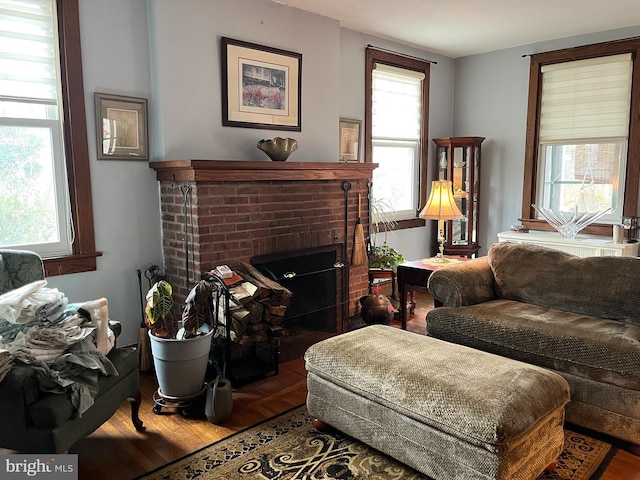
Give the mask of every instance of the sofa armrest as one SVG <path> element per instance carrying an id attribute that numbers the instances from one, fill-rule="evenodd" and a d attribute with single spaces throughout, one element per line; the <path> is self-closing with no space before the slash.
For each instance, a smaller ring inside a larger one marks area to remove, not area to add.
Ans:
<path id="1" fill-rule="evenodd" d="M 495 298 L 493 273 L 488 263 L 488 257 L 482 257 L 458 263 L 436 270 L 429 278 L 427 286 L 434 299 L 440 302 L 447 307 L 457 307 L 485 302 Z"/>
<path id="2" fill-rule="evenodd" d="M 115 337 L 117 338 L 121 333 L 122 327 L 120 321 L 113 320 L 109 320 L 109 327 L 113 332 Z"/>

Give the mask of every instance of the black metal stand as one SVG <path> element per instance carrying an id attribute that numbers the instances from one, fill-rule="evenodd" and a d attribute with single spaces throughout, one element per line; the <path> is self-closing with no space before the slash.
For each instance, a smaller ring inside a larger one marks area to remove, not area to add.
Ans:
<path id="1" fill-rule="evenodd" d="M 154 406 L 152 410 L 154 414 L 158 415 L 162 413 L 162 408 L 169 408 L 178 410 L 183 416 L 188 417 L 192 416 L 192 412 L 191 408 L 196 400 L 200 398 L 206 391 L 206 384 L 201 390 L 194 394 L 183 397 L 174 397 L 163 394 L 159 388 L 154 392 L 153 396 Z"/>
<path id="2" fill-rule="evenodd" d="M 248 355 L 242 356 L 234 360 L 230 365 L 228 377 L 233 387 L 236 388 L 264 377 L 267 373 L 272 372 L 277 376 L 279 372 L 279 357 L 280 353 L 279 349 L 280 343 L 278 339 L 273 339 L 268 342 L 257 343 L 253 345 Z"/>
<path id="3" fill-rule="evenodd" d="M 214 290 L 211 295 L 212 303 L 212 310 L 214 317 L 212 324 L 215 331 L 210 354 L 210 362 L 213 363 L 217 374 L 222 374 L 231 358 L 231 325 L 230 300 L 230 293 L 228 287 L 221 278 L 213 274 L 207 274 L 205 279 L 211 283 Z M 219 352 L 213 345 L 222 347 Z"/>
<path id="4" fill-rule="evenodd" d="M 214 327 L 215 331 L 210 354 L 210 364 L 220 375 L 225 369 L 233 387 L 237 387 L 259 378 L 272 369 L 278 375 L 279 355 L 279 343 L 276 338 L 261 346 L 255 345 L 251 348 L 251 354 L 234 359 L 231 347 L 235 345 L 231 339 L 231 330 L 230 293 L 228 287 L 221 278 L 210 273 L 206 278 L 215 287 L 212 296 L 212 308 L 215 318 Z"/>

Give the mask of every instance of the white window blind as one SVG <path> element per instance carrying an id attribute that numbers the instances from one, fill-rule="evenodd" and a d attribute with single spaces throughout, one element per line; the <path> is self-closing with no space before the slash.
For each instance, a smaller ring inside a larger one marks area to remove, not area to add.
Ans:
<path id="1" fill-rule="evenodd" d="M 392 213 L 396 220 L 415 219 L 419 205 L 419 176 L 421 157 L 420 151 L 422 126 L 422 93 L 425 76 L 423 72 L 376 63 L 372 73 L 372 161 L 380 165 L 373 171 L 373 198 L 382 200 L 380 209 Z"/>
<path id="2" fill-rule="evenodd" d="M 540 123 L 540 144 L 568 140 L 623 138 L 628 136 L 632 71 L 632 61 L 630 53 L 542 66 L 542 89 Z"/>
<path id="3" fill-rule="evenodd" d="M 0 92 L 4 98 L 9 97 L 55 101 L 58 95 L 58 64 L 56 42 L 56 33 L 52 28 L 56 24 L 51 0 L 30 0 L 24 1 L 0 0 Z"/>
<path id="4" fill-rule="evenodd" d="M 372 137 L 377 138 L 412 140 L 420 139 L 422 104 L 422 82 L 425 77 L 424 73 L 377 63 L 373 71 L 372 82 L 373 95 L 372 102 Z"/>

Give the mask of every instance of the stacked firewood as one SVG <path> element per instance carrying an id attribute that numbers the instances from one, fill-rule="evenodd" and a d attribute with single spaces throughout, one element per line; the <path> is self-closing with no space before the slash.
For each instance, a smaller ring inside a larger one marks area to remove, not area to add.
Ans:
<path id="1" fill-rule="evenodd" d="M 231 323 L 230 328 L 231 340 L 235 343 L 246 346 L 268 341 L 272 338 L 287 335 L 283 326 L 283 320 L 291 300 L 292 292 L 273 280 L 265 276 L 252 266 L 243 262 L 239 267 L 234 270 L 234 276 L 228 279 L 224 279 L 228 286 L 230 294 L 229 309 Z M 226 315 L 222 312 L 218 312 L 219 323 L 226 324 Z"/>

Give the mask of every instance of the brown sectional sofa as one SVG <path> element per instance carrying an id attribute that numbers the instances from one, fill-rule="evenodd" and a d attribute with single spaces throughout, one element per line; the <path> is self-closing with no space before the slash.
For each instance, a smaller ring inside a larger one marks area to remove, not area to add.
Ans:
<path id="1" fill-rule="evenodd" d="M 426 319 L 428 335 L 437 338 L 547 368 L 563 376 L 571 386 L 571 401 L 566 408 L 566 421 L 630 442 L 635 452 L 640 452 L 640 326 L 640 259 L 635 257 L 593 257 L 583 258 L 538 246 L 505 242 L 492 245 L 487 256 L 455 264 L 438 270 L 431 275 L 428 285 L 430 293 L 444 305 L 429 312 Z"/>

